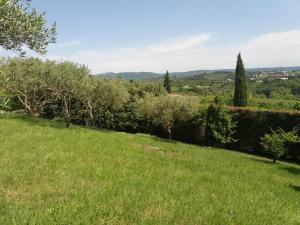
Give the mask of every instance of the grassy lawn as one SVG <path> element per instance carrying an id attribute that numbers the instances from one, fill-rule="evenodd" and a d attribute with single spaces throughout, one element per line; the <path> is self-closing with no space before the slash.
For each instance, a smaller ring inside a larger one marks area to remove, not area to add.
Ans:
<path id="1" fill-rule="evenodd" d="M 0 115 L 0 224 L 180 224 L 251 225 L 258 224 L 273 225 L 300 224 L 300 166 L 282 162 L 273 165 L 266 159 L 245 154 L 218 149 L 202 147 L 167 141 L 153 137 L 139 134 L 135 135 L 117 132 L 93 130 L 75 126 L 66 129 L 61 123 L 44 120 L 24 119 L 9 115 Z"/>

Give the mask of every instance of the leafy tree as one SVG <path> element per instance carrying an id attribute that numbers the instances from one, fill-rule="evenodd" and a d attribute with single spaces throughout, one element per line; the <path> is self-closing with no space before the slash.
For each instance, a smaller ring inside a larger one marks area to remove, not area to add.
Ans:
<path id="1" fill-rule="evenodd" d="M 235 83 L 234 102 L 234 106 L 243 107 L 247 106 L 247 100 L 248 96 L 247 89 L 247 84 L 245 70 L 243 61 L 241 57 L 241 54 L 240 53 L 238 54 L 237 63 L 235 75 Z"/>
<path id="2" fill-rule="evenodd" d="M 89 71 L 87 67 L 79 65 L 67 61 L 62 63 L 57 64 L 51 67 L 52 70 L 49 73 L 47 79 L 47 87 L 52 93 L 56 100 L 62 102 L 63 114 L 66 124 L 68 128 L 74 115 L 72 113 L 74 103 L 73 99 L 80 95 L 78 90 L 81 90 L 83 83 L 82 83 L 85 76 L 89 75 Z"/>
<path id="3" fill-rule="evenodd" d="M 187 121 L 194 117 L 198 110 L 195 103 L 193 99 L 180 97 L 179 98 L 171 96 L 166 95 L 154 96 L 151 94 L 147 94 L 145 97 L 139 100 L 136 107 L 137 113 L 153 123 L 154 125 L 161 126 L 166 132 L 170 141 L 172 138 L 172 129 L 176 122 L 182 122 Z"/>
<path id="4" fill-rule="evenodd" d="M 128 93 L 126 89 L 121 80 L 111 79 L 106 79 L 96 78 L 89 76 L 84 79 L 84 87 L 80 91 L 80 96 L 83 102 L 85 109 L 85 113 L 88 115 L 87 124 L 92 127 L 96 126 L 96 121 L 105 121 L 105 115 L 108 111 L 113 112 L 119 110 L 128 100 Z M 109 124 L 109 121 L 106 121 L 106 124 Z"/>
<path id="5" fill-rule="evenodd" d="M 275 163 L 277 159 L 283 156 L 287 153 L 289 144 L 296 143 L 298 140 L 297 131 L 295 130 L 289 132 L 285 132 L 283 129 L 279 128 L 276 131 L 272 130 L 270 134 L 265 134 L 261 139 L 261 144 L 264 150 L 264 152 L 268 154 L 273 157 L 273 163 Z"/>
<path id="6" fill-rule="evenodd" d="M 164 77 L 164 86 L 165 88 L 168 93 L 171 93 L 171 84 L 169 74 L 169 72 L 167 71 Z"/>
<path id="7" fill-rule="evenodd" d="M 31 8 L 30 3 L 32 2 L 29 0 L 0 0 L 0 46 L 5 49 L 15 51 L 21 55 L 25 55 L 24 47 L 28 48 L 42 54 L 46 53 L 47 46 L 51 43 L 54 43 L 56 40 L 56 25 L 54 24 L 48 29 L 46 25 L 45 14 L 37 12 L 35 8 Z"/>
<path id="8" fill-rule="evenodd" d="M 219 147 L 222 147 L 228 144 L 236 141 L 233 137 L 234 131 L 236 127 L 236 123 L 234 122 L 233 121 L 230 113 L 228 109 L 225 104 L 225 99 L 222 97 L 218 97 L 218 96 L 214 98 L 213 102 L 209 107 L 207 111 L 207 116 L 206 120 L 207 124 L 207 132 L 210 142 L 211 145 Z"/>
<path id="9" fill-rule="evenodd" d="M 47 87 L 45 80 L 48 75 L 47 65 L 48 67 L 49 61 L 45 63 L 38 59 L 30 58 L 31 59 L 14 58 L 16 59 L 7 60 L 7 62 L 4 66 L 4 71 L 1 77 L 1 82 L 4 89 L 6 93 L 12 97 L 16 97 L 22 105 L 26 112 L 31 116 L 35 116 L 39 115 L 42 110 L 46 105 L 52 103 L 53 99 L 49 90 Z"/>
<path id="10" fill-rule="evenodd" d="M 263 148 L 265 153 L 270 155 L 273 159 L 273 163 L 275 163 L 277 159 L 287 154 L 288 149 L 287 148 L 288 144 L 295 143 L 298 141 L 297 131 L 295 130 L 288 132 L 286 132 L 282 129 L 280 128 L 275 131 L 273 129 L 270 134 L 265 134 L 261 139 L 261 144 Z"/>

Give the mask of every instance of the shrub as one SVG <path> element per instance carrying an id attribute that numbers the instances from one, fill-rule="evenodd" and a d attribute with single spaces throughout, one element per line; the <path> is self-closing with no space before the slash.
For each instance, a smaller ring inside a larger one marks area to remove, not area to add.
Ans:
<path id="1" fill-rule="evenodd" d="M 288 150 L 287 146 L 298 141 L 298 137 L 295 129 L 294 131 L 286 132 L 282 129 L 280 128 L 275 131 L 273 129 L 270 134 L 265 134 L 261 139 L 261 144 L 263 147 L 264 152 L 269 155 L 273 157 L 273 163 L 275 163 L 277 159 L 282 157 L 286 155 Z"/>
<path id="2" fill-rule="evenodd" d="M 212 104 L 209 107 L 207 111 L 207 131 L 210 144 L 211 145 L 219 147 L 223 147 L 230 143 L 237 141 L 233 138 L 234 131 L 235 133 L 236 124 L 232 119 L 231 115 L 228 109 L 225 104 L 225 99 L 222 97 L 215 97 Z"/>

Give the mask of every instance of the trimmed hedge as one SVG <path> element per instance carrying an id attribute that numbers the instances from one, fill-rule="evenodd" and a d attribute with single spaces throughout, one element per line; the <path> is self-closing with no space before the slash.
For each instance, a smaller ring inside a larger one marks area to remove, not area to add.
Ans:
<path id="1" fill-rule="evenodd" d="M 277 128 L 281 128 L 286 131 L 290 131 L 297 126 L 300 126 L 300 112 L 277 111 L 271 110 L 265 111 L 248 109 L 235 107 L 231 107 L 230 110 L 234 121 L 237 122 L 237 126 L 234 138 L 238 140 L 237 142 L 227 147 L 234 150 L 256 153 L 257 154 L 261 154 L 262 147 L 260 143 L 261 142 L 260 138 L 266 134 L 271 132 L 271 129 L 276 130 Z M 188 143 L 200 145 L 207 145 L 209 141 L 208 136 L 205 132 L 206 128 L 205 120 L 200 118 L 195 118 L 194 120 L 183 124 L 176 124 L 172 131 L 174 139 Z M 289 146 L 288 157 L 300 160 L 300 143 L 296 143 L 296 144 Z M 154 134 L 162 137 L 166 136 L 159 129 L 155 129 Z M 299 130 L 299 134 L 300 136 L 300 128 Z"/>
<path id="2" fill-rule="evenodd" d="M 260 138 L 267 133 L 271 132 L 272 128 L 274 130 L 281 128 L 286 131 L 290 131 L 298 125 L 300 125 L 300 112 L 276 111 L 269 110 L 267 111 L 263 111 L 247 109 L 237 108 L 230 108 L 232 115 L 233 113 L 233 118 L 237 123 L 237 129 L 235 134 L 235 138 L 239 140 L 233 146 L 234 149 L 245 150 L 255 152 L 259 152 L 262 148 L 260 144 Z"/>

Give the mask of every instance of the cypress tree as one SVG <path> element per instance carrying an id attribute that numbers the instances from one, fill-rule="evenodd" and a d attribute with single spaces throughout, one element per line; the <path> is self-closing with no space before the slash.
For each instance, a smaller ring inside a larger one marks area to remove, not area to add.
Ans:
<path id="1" fill-rule="evenodd" d="M 234 106 L 243 107 L 247 106 L 247 100 L 248 96 L 247 89 L 247 84 L 245 70 L 243 61 L 241 57 L 241 54 L 240 53 L 238 54 L 237 63 L 235 75 L 235 83 L 234 102 Z"/>
<path id="2" fill-rule="evenodd" d="M 164 86 L 167 92 L 170 93 L 171 93 L 171 86 L 170 79 L 168 71 L 167 71 L 164 77 Z"/>

